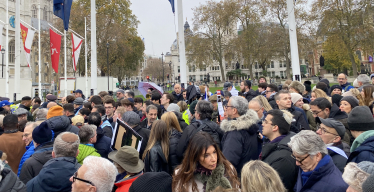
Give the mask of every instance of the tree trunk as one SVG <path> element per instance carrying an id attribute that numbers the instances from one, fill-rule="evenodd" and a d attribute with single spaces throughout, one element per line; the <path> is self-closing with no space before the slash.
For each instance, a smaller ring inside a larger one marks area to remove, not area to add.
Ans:
<path id="1" fill-rule="evenodd" d="M 247 62 L 247 66 L 249 67 L 249 73 L 251 74 L 249 74 L 251 79 L 253 79 L 254 78 L 253 73 L 253 71 L 251 63 L 249 59 L 245 62 Z"/>
<path id="2" fill-rule="evenodd" d="M 224 71 L 222 60 L 222 58 L 219 62 L 219 65 L 221 70 L 219 71 L 221 71 L 222 81 L 222 82 L 226 82 Z"/>
<path id="3" fill-rule="evenodd" d="M 349 56 L 352 63 L 353 76 L 355 77 L 359 76 L 357 74 L 357 64 L 355 62 L 354 56 L 352 52 L 349 52 Z"/>

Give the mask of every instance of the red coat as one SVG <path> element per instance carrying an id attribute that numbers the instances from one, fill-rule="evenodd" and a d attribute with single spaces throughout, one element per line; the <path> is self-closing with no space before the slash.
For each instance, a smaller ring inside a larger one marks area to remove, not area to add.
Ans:
<path id="1" fill-rule="evenodd" d="M 132 183 L 140 176 L 144 173 L 142 172 L 136 175 L 122 180 L 117 183 L 113 184 L 117 187 L 116 192 L 128 192 L 130 187 L 131 187 Z"/>

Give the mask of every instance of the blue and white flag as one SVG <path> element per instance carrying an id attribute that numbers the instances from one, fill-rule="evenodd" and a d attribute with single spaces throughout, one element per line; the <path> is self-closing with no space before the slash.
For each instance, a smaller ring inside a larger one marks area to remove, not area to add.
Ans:
<path id="1" fill-rule="evenodd" d="M 175 11 L 174 0 L 169 0 L 170 3 L 172 8 L 172 12 L 175 13 Z"/>
<path id="2" fill-rule="evenodd" d="M 53 11 L 54 15 L 55 15 L 63 20 L 64 25 L 64 29 L 67 31 L 68 31 L 69 25 L 70 13 L 73 0 L 54 0 L 53 3 Z"/>

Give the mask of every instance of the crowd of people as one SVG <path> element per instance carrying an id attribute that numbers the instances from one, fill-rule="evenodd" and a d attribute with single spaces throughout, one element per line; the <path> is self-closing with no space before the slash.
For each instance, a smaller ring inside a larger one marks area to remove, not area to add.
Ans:
<path id="1" fill-rule="evenodd" d="M 0 97 L 0 192 L 51 192 L 55 191 L 138 192 L 186 192 L 211 192 L 232 191 L 255 192 L 299 192 L 306 191 L 331 192 L 374 192 L 374 118 L 373 114 L 374 86 L 371 81 L 374 76 L 359 75 L 351 86 L 345 74 L 338 74 L 338 84 L 331 85 L 327 79 L 323 79 L 313 86 L 311 82 L 287 81 L 282 85 L 268 84 L 265 77 L 260 77 L 257 91 L 252 89 L 251 80 L 241 81 L 238 96 L 233 96 L 235 88 L 229 81 L 225 83 L 222 91 L 211 94 L 208 85 L 189 85 L 185 90 L 178 84 L 174 84 L 174 91 L 161 93 L 150 88 L 145 100 L 137 96 L 130 90 L 117 89 L 114 97 L 103 91 L 86 99 L 80 89 L 60 100 L 53 95 L 47 95 L 48 101 L 42 102 L 39 98 L 23 97 L 19 105 L 11 103 L 8 98 Z M 136 148 L 127 144 L 113 150 L 114 140 L 119 140 L 123 143 L 133 143 L 128 137 L 118 138 L 118 124 L 121 120 L 141 136 L 141 146 Z"/>

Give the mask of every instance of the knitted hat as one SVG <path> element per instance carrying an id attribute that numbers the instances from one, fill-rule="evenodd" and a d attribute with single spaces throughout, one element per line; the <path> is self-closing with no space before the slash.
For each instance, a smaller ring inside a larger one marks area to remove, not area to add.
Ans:
<path id="1" fill-rule="evenodd" d="M 311 86 L 312 85 L 305 84 L 304 87 L 305 85 L 305 89 L 307 92 L 311 92 L 312 91 Z"/>
<path id="2" fill-rule="evenodd" d="M 359 106 L 359 102 L 357 98 L 353 96 L 346 96 L 342 98 L 341 101 L 346 101 L 350 104 L 352 109 L 355 107 Z"/>
<path id="3" fill-rule="evenodd" d="M 294 105 L 299 99 L 304 98 L 298 93 L 291 93 L 291 100 Z"/>
<path id="4" fill-rule="evenodd" d="M 340 102 L 343 97 L 341 95 L 335 94 L 332 96 L 332 104 L 337 104 L 335 105 L 340 106 Z"/>
<path id="5" fill-rule="evenodd" d="M 52 140 L 52 131 L 48 126 L 47 122 L 43 121 L 45 122 L 43 122 L 33 130 L 32 135 L 33 141 L 39 144 L 44 144 L 42 143 L 48 142 Z"/>
<path id="6" fill-rule="evenodd" d="M 173 111 L 180 112 L 180 108 L 177 104 L 173 103 L 172 103 L 168 106 L 167 111 Z"/>
<path id="7" fill-rule="evenodd" d="M 358 106 L 354 108 L 353 108 L 351 112 L 349 113 L 348 118 L 348 122 L 349 128 L 350 130 L 359 131 L 363 131 L 374 130 L 374 119 L 372 114 L 367 106 Z"/>
<path id="8" fill-rule="evenodd" d="M 84 117 L 80 115 L 78 115 L 74 116 L 73 118 L 71 118 L 73 125 L 77 125 L 75 124 L 80 123 L 83 125 L 84 123 Z"/>
<path id="9" fill-rule="evenodd" d="M 134 181 L 129 189 L 129 192 L 153 192 L 157 191 L 164 192 L 171 192 L 172 190 L 172 178 L 168 173 L 164 172 L 148 172 L 146 173 L 145 173 Z"/>
<path id="10" fill-rule="evenodd" d="M 304 85 L 310 85 L 311 87 L 312 82 L 310 81 L 304 81 Z"/>
<path id="11" fill-rule="evenodd" d="M 370 175 L 370 174 L 374 173 L 374 163 L 368 161 L 364 161 L 357 164 L 353 162 L 348 163 L 344 169 L 344 172 L 342 176 L 343 180 L 351 187 L 357 191 L 362 191 L 362 186 L 365 181 Z"/>
<path id="12" fill-rule="evenodd" d="M 189 110 L 191 113 L 191 115 L 194 115 L 195 113 L 195 108 L 197 104 L 198 101 L 197 100 L 193 101 L 190 105 Z"/>
<path id="13" fill-rule="evenodd" d="M 123 121 L 130 125 L 131 126 L 132 126 L 136 125 L 140 123 L 140 118 L 138 114 L 133 111 L 129 111 L 125 112 L 122 116 Z"/>
<path id="14" fill-rule="evenodd" d="M 49 109 L 47 115 L 47 119 L 49 119 L 56 116 L 62 116 L 63 114 L 63 109 L 62 107 L 57 105 L 58 106 L 54 106 Z"/>
<path id="15" fill-rule="evenodd" d="M 342 87 L 339 85 L 332 85 L 330 89 L 330 93 L 331 92 L 335 89 L 340 89 L 340 91 L 342 91 Z"/>
<path id="16" fill-rule="evenodd" d="M 374 190 L 374 174 L 372 174 L 363 182 L 362 187 L 362 191 L 365 192 L 373 192 Z"/>

